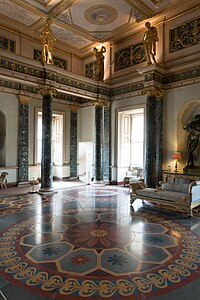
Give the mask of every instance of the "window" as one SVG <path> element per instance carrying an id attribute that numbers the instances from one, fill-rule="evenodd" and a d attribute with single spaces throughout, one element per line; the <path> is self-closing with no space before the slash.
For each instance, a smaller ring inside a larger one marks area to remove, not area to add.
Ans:
<path id="1" fill-rule="evenodd" d="M 135 165 L 133 166 L 143 167 L 144 159 L 144 107 L 139 109 L 135 109 L 127 111 L 119 112 L 118 115 L 118 155 L 119 165 L 124 166 Z"/>
<path id="2" fill-rule="evenodd" d="M 52 126 L 52 156 L 53 164 L 58 165 L 62 165 L 63 163 L 63 114 L 55 113 L 53 113 Z M 41 164 L 42 144 L 42 113 L 41 111 L 37 111 L 36 124 L 37 129 L 36 130 L 36 160 L 37 164 Z"/>

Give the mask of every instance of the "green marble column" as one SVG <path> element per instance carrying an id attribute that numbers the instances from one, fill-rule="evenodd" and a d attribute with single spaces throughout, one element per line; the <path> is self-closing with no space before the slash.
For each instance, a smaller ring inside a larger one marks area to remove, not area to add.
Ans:
<path id="1" fill-rule="evenodd" d="M 53 98 L 52 93 L 53 95 L 51 88 L 44 88 L 42 91 L 43 98 L 42 113 L 42 151 L 41 172 L 41 187 L 39 192 L 42 193 L 52 192 L 53 190 L 52 184 L 53 180 L 52 167 L 53 166 L 52 161 L 52 104 Z"/>
<path id="2" fill-rule="evenodd" d="M 70 107 L 71 111 L 70 130 L 70 177 L 73 178 L 78 176 L 77 173 L 77 157 L 78 153 L 77 136 L 77 114 L 78 106 L 74 105 L 71 105 Z"/>
<path id="3" fill-rule="evenodd" d="M 28 96 L 20 95 L 19 98 L 19 120 L 18 141 L 18 186 L 25 185 L 29 185 L 29 172 L 28 167 L 29 169 L 29 162 L 28 164 L 29 156 L 28 158 L 29 153 L 28 149 L 29 145 L 29 125 L 28 127 L 29 119 L 29 115 L 28 117 L 29 111 L 29 98 Z"/>
<path id="4" fill-rule="evenodd" d="M 163 152 L 163 101 L 160 90 L 157 91 L 155 87 L 150 87 L 147 94 L 146 105 L 146 136 L 145 159 L 145 183 L 147 187 L 156 187 L 162 179 L 162 174 Z"/>
<path id="5" fill-rule="evenodd" d="M 159 98 L 157 98 L 156 105 L 156 185 L 159 185 L 159 181 L 162 181 L 163 177 L 162 167 L 163 161 L 163 98 L 161 97 Z"/>
<path id="6" fill-rule="evenodd" d="M 146 102 L 146 136 L 145 167 L 145 183 L 147 187 L 155 187 L 156 185 L 156 133 L 156 97 L 154 96 L 148 96 Z"/>
<path id="7" fill-rule="evenodd" d="M 103 135 L 103 106 L 97 105 L 95 107 L 95 138 L 96 136 L 95 145 L 95 162 L 94 160 L 95 168 L 95 182 L 99 182 L 103 181 L 103 169 L 102 162 L 103 140 L 102 141 Z"/>

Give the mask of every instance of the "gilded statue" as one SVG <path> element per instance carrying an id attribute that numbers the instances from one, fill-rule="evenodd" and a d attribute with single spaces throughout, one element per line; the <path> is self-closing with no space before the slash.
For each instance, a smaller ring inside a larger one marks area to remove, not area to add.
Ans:
<path id="1" fill-rule="evenodd" d="M 95 55 L 96 59 L 93 69 L 93 79 L 97 80 L 98 81 L 103 81 L 104 75 L 104 60 L 105 58 L 103 54 L 104 53 L 106 52 L 106 49 L 103 45 L 99 51 L 96 47 L 92 49 Z"/>
<path id="2" fill-rule="evenodd" d="M 145 51 L 146 61 L 147 59 L 147 64 L 151 64 L 152 62 L 156 63 L 156 58 L 155 60 L 156 52 L 156 42 L 160 41 L 159 40 L 157 32 L 157 30 L 155 27 L 151 26 L 150 22 L 146 22 L 145 25 L 147 29 L 144 34 L 143 40 Z"/>
<path id="3" fill-rule="evenodd" d="M 52 59 L 52 53 L 53 47 L 55 40 L 56 40 L 54 35 L 51 29 L 50 28 L 51 20 L 47 20 L 47 21 L 41 33 L 40 38 L 41 36 L 42 48 L 42 61 L 48 64 L 52 64 L 53 60 Z"/>
<path id="4" fill-rule="evenodd" d="M 186 166 L 185 165 L 184 170 L 185 170 L 196 167 L 194 165 L 194 161 L 193 154 L 198 145 L 200 141 L 200 114 L 197 114 L 191 122 L 187 123 L 188 124 L 184 127 L 183 128 L 188 131 L 189 131 L 189 136 L 188 134 L 187 142 L 188 158 Z"/>

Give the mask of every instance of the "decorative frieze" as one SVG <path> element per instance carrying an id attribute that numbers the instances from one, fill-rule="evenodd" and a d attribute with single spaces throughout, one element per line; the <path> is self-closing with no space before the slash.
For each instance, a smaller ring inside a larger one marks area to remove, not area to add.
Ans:
<path id="1" fill-rule="evenodd" d="M 139 83 L 127 85 L 119 88 L 115 88 L 111 90 L 111 98 L 112 96 L 116 96 L 120 95 L 134 92 L 139 91 L 141 91 L 144 87 L 144 86 L 143 82 L 139 82 Z"/>
<path id="2" fill-rule="evenodd" d="M 146 61 L 145 54 L 144 46 L 143 43 L 138 43 L 140 44 L 133 45 L 126 48 L 117 52 L 115 52 L 115 60 L 114 58 L 115 66 L 115 71 L 117 71 L 131 66 L 136 65 L 145 61 Z"/>
<path id="3" fill-rule="evenodd" d="M 164 78 L 164 84 L 168 84 L 178 82 L 180 81 L 193 79 L 199 77 L 200 77 L 200 69 L 199 67 L 197 68 L 193 68 L 195 69 L 188 70 L 181 72 L 177 72 L 174 74 L 166 75 Z"/>
<path id="4" fill-rule="evenodd" d="M 54 65 L 65 70 L 67 70 L 67 61 L 62 59 L 55 56 L 53 56 L 53 65 Z M 40 50 L 34 49 L 34 55 L 33 53 L 34 60 L 41 61 L 42 61 L 42 54 Z"/>
<path id="5" fill-rule="evenodd" d="M 15 41 L 8 39 L 4 37 L 0 37 L 0 50 L 3 50 L 10 53 L 15 53 L 16 51 Z"/>
<path id="6" fill-rule="evenodd" d="M 170 47 L 170 52 L 175 52 L 195 45 L 200 43 L 200 25 L 199 27 L 200 21 L 200 17 L 198 18 L 197 18 L 182 24 L 170 30 L 170 42 L 169 49 Z"/>

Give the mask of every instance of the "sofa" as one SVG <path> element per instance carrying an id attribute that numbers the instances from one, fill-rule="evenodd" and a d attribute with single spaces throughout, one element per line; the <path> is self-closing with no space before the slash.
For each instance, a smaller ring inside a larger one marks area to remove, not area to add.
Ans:
<path id="1" fill-rule="evenodd" d="M 199 205 L 200 205 L 200 181 L 192 181 L 185 183 L 185 181 L 181 182 L 161 182 L 160 187 L 154 188 L 150 188 L 146 187 L 144 183 L 142 182 L 137 182 L 130 184 L 130 200 L 131 206 L 136 199 L 141 199 L 144 204 L 146 201 L 150 202 L 157 206 L 157 207 L 166 209 L 172 211 L 180 212 L 185 214 L 190 217 L 191 213 L 191 209 Z"/>
<path id="2" fill-rule="evenodd" d="M 129 186 L 129 182 L 130 183 L 138 181 L 143 180 L 144 176 L 143 175 L 143 169 L 139 167 L 129 166 L 128 171 L 127 169 L 126 175 L 123 180 L 124 182 L 124 186 Z"/>

